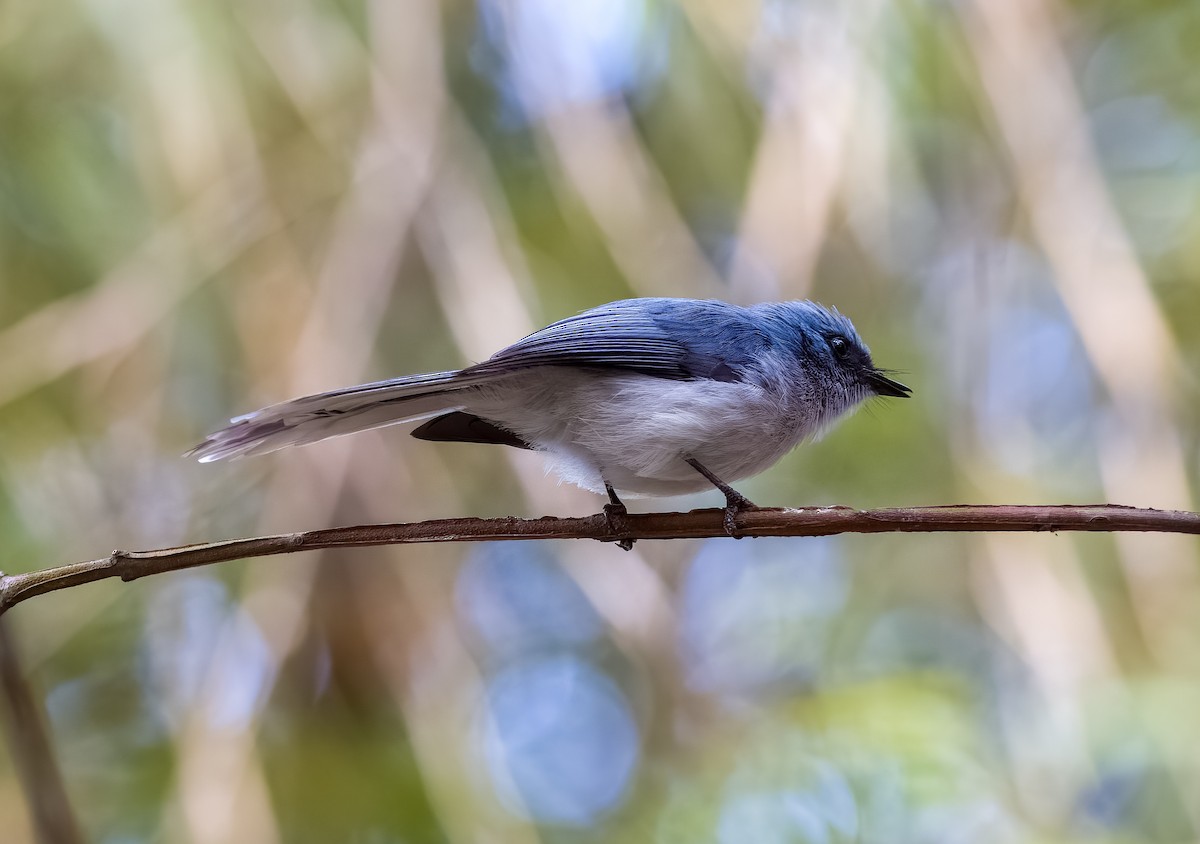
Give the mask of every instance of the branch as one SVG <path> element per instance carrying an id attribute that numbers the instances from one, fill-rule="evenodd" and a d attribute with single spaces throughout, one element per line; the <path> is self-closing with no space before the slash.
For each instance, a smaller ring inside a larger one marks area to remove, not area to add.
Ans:
<path id="1" fill-rule="evenodd" d="M 353 526 L 208 543 L 148 551 L 114 551 L 109 557 L 20 574 L 0 575 L 0 613 L 33 596 L 113 577 L 128 581 L 155 574 L 238 559 L 328 548 L 365 547 L 418 543 L 552 539 L 592 539 L 604 541 L 725 537 L 722 509 L 707 509 L 684 512 L 613 515 L 611 523 L 604 514 L 571 518 L 459 518 L 410 523 Z M 970 505 L 864 510 L 838 506 L 792 509 L 760 508 L 738 512 L 736 522 L 739 536 L 821 536 L 845 533 L 1006 531 L 1131 531 L 1200 534 L 1200 513 L 1146 509 L 1107 504 L 1074 506 Z"/>
<path id="2" fill-rule="evenodd" d="M 25 795 L 36 840 L 41 844 L 81 844 L 84 840 L 76 821 L 56 759 L 39 700 L 27 680 L 11 627 L 0 623 L 0 721 L 7 736 L 13 764 Z"/>

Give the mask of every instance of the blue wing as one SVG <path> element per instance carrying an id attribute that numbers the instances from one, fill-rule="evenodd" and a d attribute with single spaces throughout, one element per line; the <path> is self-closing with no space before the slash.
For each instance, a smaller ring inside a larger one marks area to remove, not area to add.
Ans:
<path id="1" fill-rule="evenodd" d="M 621 369 L 676 380 L 702 378 L 724 381 L 740 381 L 757 352 L 768 342 L 742 308 L 723 302 L 682 299 L 651 298 L 624 300 L 604 305 L 555 323 L 498 352 L 487 361 L 465 369 L 462 374 L 494 374 L 538 366 L 573 366 Z"/>

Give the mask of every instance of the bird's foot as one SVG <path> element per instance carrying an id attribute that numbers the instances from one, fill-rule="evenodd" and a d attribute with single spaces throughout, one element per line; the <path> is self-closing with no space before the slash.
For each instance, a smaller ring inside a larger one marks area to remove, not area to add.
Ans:
<path id="1" fill-rule="evenodd" d="M 689 456 L 685 456 L 684 460 L 725 495 L 726 501 L 723 524 L 726 533 L 736 539 L 745 537 L 736 523 L 737 515 L 744 511 L 758 509 L 756 505 L 735 489 L 723 481 L 697 460 Z"/>
<path id="2" fill-rule="evenodd" d="M 742 512 L 759 509 L 756 505 L 743 495 L 730 488 L 726 493 L 726 505 L 724 509 L 723 526 L 726 533 L 733 538 L 738 539 L 744 538 L 745 535 L 737 525 L 737 516 Z"/>
<path id="3" fill-rule="evenodd" d="M 627 531 L 627 524 L 624 518 L 629 514 L 624 504 L 614 504 L 610 503 L 603 506 L 603 513 L 609 530 L 615 537 Z M 632 550 L 636 540 L 628 538 L 611 539 L 617 546 L 626 551 Z"/>
<path id="4" fill-rule="evenodd" d="M 625 518 L 628 514 L 627 508 L 619 498 L 612 486 L 606 482 L 605 487 L 610 500 L 609 504 L 604 505 L 603 512 L 609 531 L 617 536 L 627 531 L 628 526 Z M 618 547 L 626 551 L 631 551 L 636 540 L 629 538 L 612 539 Z"/>

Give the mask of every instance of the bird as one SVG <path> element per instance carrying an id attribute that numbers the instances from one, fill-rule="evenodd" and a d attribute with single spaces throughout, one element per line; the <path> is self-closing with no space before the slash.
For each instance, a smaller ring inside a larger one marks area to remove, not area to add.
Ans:
<path id="1" fill-rule="evenodd" d="M 802 300 L 740 306 L 722 301 L 657 297 L 617 300 L 562 319 L 465 368 L 393 378 L 293 399 L 237 417 L 187 453 L 203 462 L 260 454 L 355 432 L 408 422 L 421 422 L 410 434 L 420 440 L 504 445 L 541 452 L 561 479 L 609 498 L 603 510 L 611 526 L 627 512 L 622 497 L 677 495 L 716 488 L 726 496 L 724 528 L 737 537 L 736 514 L 756 506 L 729 484 L 765 471 L 801 442 L 816 439 L 869 398 L 911 396 L 911 390 L 878 368 L 851 321 L 835 309 Z"/>

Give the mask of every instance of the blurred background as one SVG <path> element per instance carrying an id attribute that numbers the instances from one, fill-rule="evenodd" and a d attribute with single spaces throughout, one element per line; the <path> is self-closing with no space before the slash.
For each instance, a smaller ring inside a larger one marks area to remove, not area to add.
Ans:
<path id="1" fill-rule="evenodd" d="M 7 0 L 0 20 L 0 569 L 22 571 L 139 548 L 367 521 L 596 512 L 601 500 L 547 478 L 536 455 L 496 447 L 421 443 L 394 428 L 239 462 L 200 466 L 179 455 L 230 416 L 306 392 L 477 361 L 539 326 L 599 303 L 639 294 L 717 297 L 738 302 L 811 297 L 851 315 L 881 365 L 902 370 L 916 397 L 876 404 L 741 488 L 760 504 L 1118 503 L 1190 509 L 1199 468 L 1200 257 L 1200 5 L 1142 0 L 374 0 Z M 633 553 L 585 542 L 392 548 L 272 558 L 39 596 L 6 617 L 46 715 L 74 808 L 89 841 L 140 842 L 757 842 L 1190 842 L 1200 837 L 1200 606 L 1196 541 L 1169 536 L 992 535 L 638 543 Z M 10 751 L 0 746 L 0 836 L 8 844 L 35 840 Z M 716 493 L 633 505 L 634 510 L 719 506 Z"/>

